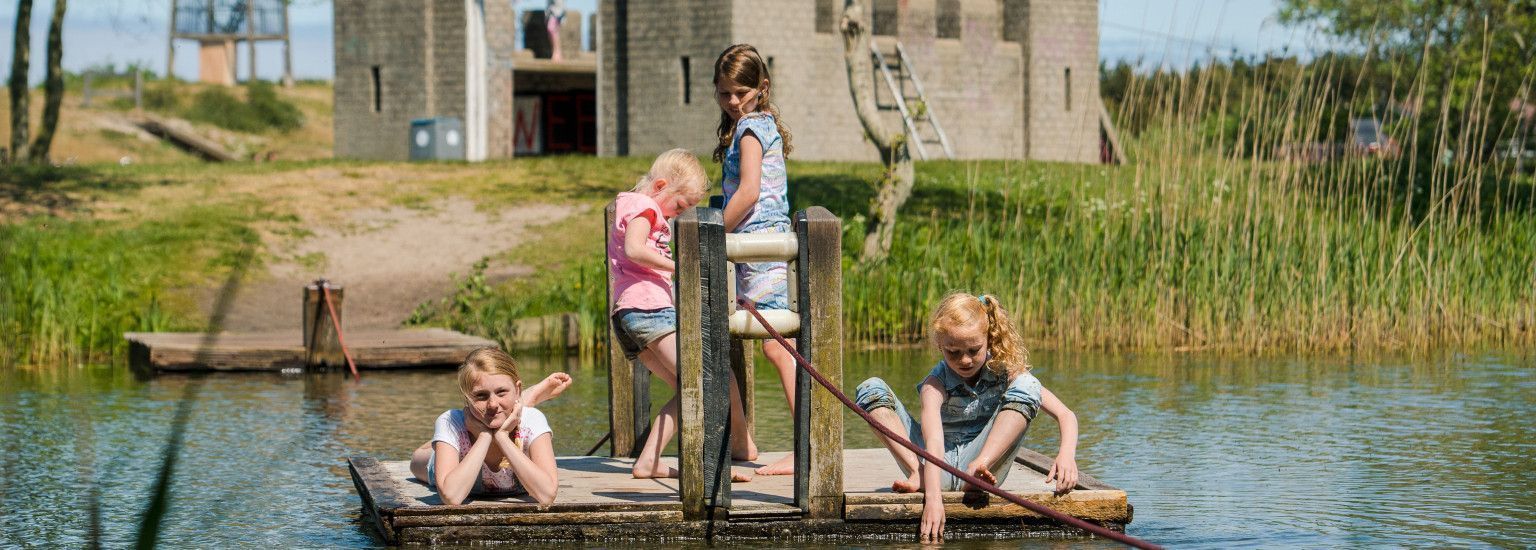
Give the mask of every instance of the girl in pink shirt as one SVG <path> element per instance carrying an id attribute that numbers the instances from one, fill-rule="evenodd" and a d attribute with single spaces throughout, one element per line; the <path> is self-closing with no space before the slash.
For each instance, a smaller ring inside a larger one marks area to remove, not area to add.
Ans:
<path id="1" fill-rule="evenodd" d="M 609 230 L 607 249 L 614 303 L 611 321 L 617 341 L 630 360 L 638 359 L 652 372 L 676 390 L 678 386 L 676 333 L 677 323 L 671 279 L 675 267 L 670 250 L 671 229 L 668 223 L 679 214 L 699 203 L 705 192 L 707 178 L 696 157 L 685 149 L 674 149 L 661 154 L 632 190 L 618 195 L 615 201 L 614 225 Z M 635 478 L 677 477 L 677 470 L 660 464 L 661 450 L 674 435 L 678 425 L 679 401 L 675 394 L 660 411 L 632 471 Z M 738 391 L 731 391 L 732 457 L 742 460 L 756 459 L 756 449 L 746 428 Z M 745 481 L 750 478 L 738 477 L 736 481 Z"/>

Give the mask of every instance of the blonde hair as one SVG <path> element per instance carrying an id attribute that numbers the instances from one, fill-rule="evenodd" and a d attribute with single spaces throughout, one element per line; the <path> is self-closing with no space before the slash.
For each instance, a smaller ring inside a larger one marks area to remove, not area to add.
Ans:
<path id="1" fill-rule="evenodd" d="M 470 352 L 458 369 L 457 374 L 458 383 L 462 392 L 467 396 L 473 388 L 477 375 L 482 374 L 500 374 L 509 376 L 515 384 L 520 384 L 520 378 L 515 360 L 504 351 L 493 347 L 482 347 Z"/>
<path id="2" fill-rule="evenodd" d="M 661 153 L 655 160 L 647 173 L 639 179 L 633 189 L 634 192 L 648 194 L 651 186 L 656 180 L 666 180 L 665 189 L 688 198 L 694 202 L 701 201 L 707 189 L 707 177 L 703 168 L 697 158 L 687 149 L 677 148 Z"/>
<path id="3" fill-rule="evenodd" d="M 954 331 L 986 323 L 986 334 L 990 357 L 987 361 L 987 368 L 1009 379 L 1032 368 L 1028 360 L 1028 352 L 1007 313 L 994 296 L 984 294 L 977 296 L 964 292 L 952 292 L 944 297 L 934 311 L 930 320 L 930 335 L 936 345 L 939 334 L 950 334 Z"/>
<path id="4" fill-rule="evenodd" d="M 755 48 L 747 44 L 735 44 L 723 51 L 714 63 L 714 71 L 711 84 L 716 86 L 723 75 L 738 85 L 760 90 L 756 112 L 765 112 L 771 114 L 781 138 L 783 152 L 786 158 L 792 152 L 791 133 L 770 98 L 769 89 L 765 86 L 770 83 L 769 68 Z M 715 162 L 723 162 L 725 153 L 730 147 L 735 128 L 734 121 L 722 110 L 718 130 L 718 143 L 712 157 Z"/>

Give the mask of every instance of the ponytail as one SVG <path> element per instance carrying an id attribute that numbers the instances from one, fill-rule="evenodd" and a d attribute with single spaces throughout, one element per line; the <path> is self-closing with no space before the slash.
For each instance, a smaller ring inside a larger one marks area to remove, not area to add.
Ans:
<path id="1" fill-rule="evenodd" d="M 1008 315 L 994 296 L 983 294 L 977 298 L 986 313 L 988 325 L 987 338 L 991 357 L 988 361 L 988 367 L 996 373 L 1009 379 L 1030 369 L 1028 358 L 1028 352 Z"/>

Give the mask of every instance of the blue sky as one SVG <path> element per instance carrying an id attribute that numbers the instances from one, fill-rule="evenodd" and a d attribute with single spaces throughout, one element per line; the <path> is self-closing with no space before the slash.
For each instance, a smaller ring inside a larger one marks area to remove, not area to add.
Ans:
<path id="1" fill-rule="evenodd" d="M 1315 51 L 1317 42 L 1308 33 L 1280 25 L 1274 20 L 1275 0 L 1100 0 L 1100 56 L 1111 62 L 1122 59 L 1181 67 L 1215 54 L 1225 56 L 1234 50 L 1243 55 L 1288 49 L 1293 52 Z M 66 18 L 64 67 L 72 71 L 113 62 L 118 66 L 137 61 L 160 72 L 166 60 L 166 25 L 170 0 L 73 0 Z M 291 13 L 295 77 L 329 79 L 333 70 L 331 3 L 324 0 L 295 0 Z M 46 32 L 53 1 L 35 0 L 32 30 L 33 47 L 31 77 L 35 82 L 42 79 Z M 275 42 L 258 45 L 258 74 L 265 79 L 281 75 L 281 46 Z M 8 31 L 0 45 L 0 60 L 9 68 L 15 2 L 0 4 L 0 28 Z M 179 40 L 175 72 L 186 79 L 196 77 L 196 44 Z M 598 0 L 567 0 L 567 7 L 591 14 Z M 545 0 L 502 0 L 512 2 L 520 9 L 542 9 Z M 240 48 L 242 68 L 246 49 Z"/>

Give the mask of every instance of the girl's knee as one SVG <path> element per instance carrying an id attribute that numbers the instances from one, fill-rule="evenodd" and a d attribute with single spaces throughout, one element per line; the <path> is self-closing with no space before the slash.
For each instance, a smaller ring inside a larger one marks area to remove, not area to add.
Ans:
<path id="1" fill-rule="evenodd" d="M 867 411 L 879 408 L 895 408 L 895 394 L 884 380 L 878 377 L 872 377 L 857 385 L 855 401 L 862 408 Z"/>

